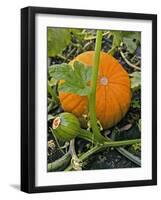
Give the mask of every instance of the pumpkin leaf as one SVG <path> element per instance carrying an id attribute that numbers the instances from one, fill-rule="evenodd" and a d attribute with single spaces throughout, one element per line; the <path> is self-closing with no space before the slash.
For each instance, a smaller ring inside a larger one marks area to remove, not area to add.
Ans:
<path id="1" fill-rule="evenodd" d="M 120 46 L 122 42 L 126 45 L 127 49 L 130 53 L 134 53 L 136 50 L 139 44 L 141 39 L 141 35 L 140 32 L 124 31 L 110 31 L 109 37 L 113 36 L 112 49 L 114 49 Z"/>
<path id="2" fill-rule="evenodd" d="M 140 32 L 134 32 L 129 35 L 127 36 L 129 37 L 123 37 L 123 41 L 127 48 L 129 52 L 133 54 L 136 50 L 138 46 L 139 42 L 140 44 L 141 37 Z"/>
<path id="3" fill-rule="evenodd" d="M 139 72 L 133 72 L 133 73 L 129 75 L 132 77 L 131 80 L 131 88 L 134 89 L 139 88 L 141 85 L 141 73 Z"/>
<path id="4" fill-rule="evenodd" d="M 49 67 L 49 73 L 54 79 L 59 80 L 64 80 L 64 82 L 58 85 L 60 86 L 58 88 L 59 90 L 64 92 L 77 94 L 81 96 L 86 96 L 91 92 L 91 88 L 88 84 L 90 79 L 91 79 L 92 69 L 91 67 L 88 67 L 82 63 L 75 61 L 73 65 L 73 66 L 64 63 L 59 65 L 54 65 Z"/>
<path id="5" fill-rule="evenodd" d="M 70 93 L 72 93 L 82 96 L 87 96 L 89 93 L 90 95 L 91 89 L 89 86 L 82 88 L 75 86 L 72 85 L 67 83 L 65 83 L 59 86 L 59 91 Z"/>
<path id="6" fill-rule="evenodd" d="M 61 63 L 63 64 L 58 64 L 50 66 L 48 71 L 51 77 L 56 80 L 63 80 L 67 81 L 70 80 L 71 75 L 72 71 L 73 71 L 71 66 L 65 63 Z"/>
<path id="7" fill-rule="evenodd" d="M 69 30 L 68 29 L 58 28 L 48 28 L 48 57 L 53 57 L 62 52 L 67 45 L 71 42 L 71 35 Z"/>
<path id="8" fill-rule="evenodd" d="M 78 61 L 75 61 L 74 64 L 74 68 L 77 74 L 80 75 L 84 82 L 86 82 L 90 80 L 91 80 L 92 72 L 91 68 L 86 66 L 82 63 Z"/>
<path id="9" fill-rule="evenodd" d="M 113 41 L 112 45 L 113 47 L 117 47 L 120 46 L 121 42 L 123 42 L 123 38 L 126 37 L 128 38 L 132 33 L 133 35 L 133 32 L 128 32 L 130 31 L 126 32 L 128 31 L 110 31 L 109 36 L 109 37 L 113 36 Z"/>

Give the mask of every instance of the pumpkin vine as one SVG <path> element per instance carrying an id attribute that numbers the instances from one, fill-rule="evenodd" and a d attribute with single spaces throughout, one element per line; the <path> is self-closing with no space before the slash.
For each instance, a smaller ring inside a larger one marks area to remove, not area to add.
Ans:
<path id="1" fill-rule="evenodd" d="M 99 65 L 100 55 L 102 39 L 102 31 L 98 30 L 97 32 L 96 39 L 95 52 L 93 62 L 92 74 L 91 83 L 91 92 L 88 97 L 88 102 L 89 100 L 88 106 L 89 104 L 89 113 L 91 126 L 94 136 L 95 137 L 97 141 L 101 143 L 101 142 L 105 141 L 104 137 L 101 134 L 97 125 L 96 108 L 96 91 L 98 75 Z"/>

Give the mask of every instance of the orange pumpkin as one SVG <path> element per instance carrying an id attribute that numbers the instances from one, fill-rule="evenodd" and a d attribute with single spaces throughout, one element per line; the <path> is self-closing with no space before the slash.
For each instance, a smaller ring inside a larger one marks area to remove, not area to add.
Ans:
<path id="1" fill-rule="evenodd" d="M 119 122 L 125 115 L 128 110 L 130 103 L 131 99 L 130 80 L 128 74 L 118 61 L 113 57 L 107 53 L 101 52 L 100 57 L 99 70 L 97 83 L 96 100 L 96 110 L 97 118 L 100 122 L 104 129 L 110 128 Z M 74 114 L 78 117 L 81 118 L 83 115 L 88 113 L 87 108 L 88 110 L 88 102 L 87 97 L 69 93 L 60 92 L 59 95 L 62 107 L 66 112 L 70 112 Z M 89 66 L 92 66 L 94 54 L 94 51 L 88 51 L 79 55 L 73 60 L 69 63 L 71 64 L 76 60 L 84 63 Z"/>

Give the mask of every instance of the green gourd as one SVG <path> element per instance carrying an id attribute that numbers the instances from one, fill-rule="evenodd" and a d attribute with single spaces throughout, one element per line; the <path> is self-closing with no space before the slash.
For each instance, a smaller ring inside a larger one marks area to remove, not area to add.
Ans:
<path id="1" fill-rule="evenodd" d="M 61 113 L 54 118 L 52 123 L 52 127 L 55 135 L 58 139 L 65 141 L 70 141 L 70 140 L 75 138 L 79 133 L 80 129 L 80 125 L 79 121 L 76 116 L 72 114 L 67 112 L 63 112 L 65 113 Z"/>

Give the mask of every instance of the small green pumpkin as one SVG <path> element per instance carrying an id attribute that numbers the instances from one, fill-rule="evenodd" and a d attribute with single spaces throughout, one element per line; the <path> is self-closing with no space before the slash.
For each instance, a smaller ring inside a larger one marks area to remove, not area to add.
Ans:
<path id="1" fill-rule="evenodd" d="M 64 141 L 68 141 L 75 138 L 79 133 L 80 129 L 80 125 L 79 121 L 73 114 L 66 112 L 60 114 L 55 117 L 52 123 L 52 127 L 57 138 Z"/>

